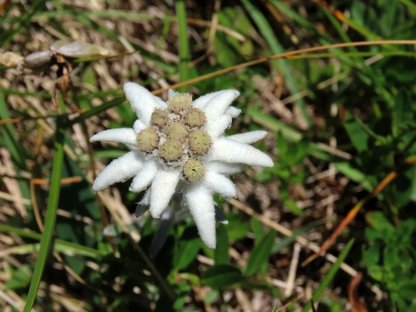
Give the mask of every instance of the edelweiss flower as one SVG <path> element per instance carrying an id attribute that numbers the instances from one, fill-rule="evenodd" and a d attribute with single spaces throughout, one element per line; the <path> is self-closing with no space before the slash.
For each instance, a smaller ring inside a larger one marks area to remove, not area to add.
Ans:
<path id="1" fill-rule="evenodd" d="M 94 182 L 93 190 L 97 192 L 114 183 L 133 178 L 129 191 L 139 192 L 147 189 L 141 204 L 149 205 L 152 217 L 159 218 L 170 202 L 174 193 L 181 193 L 188 206 L 197 226 L 201 238 L 208 247 L 215 248 L 216 244 L 215 221 L 215 207 L 212 195 L 217 192 L 224 197 L 236 197 L 236 187 L 227 176 L 240 171 L 243 164 L 273 167 L 273 160 L 267 155 L 249 144 L 259 141 L 265 137 L 266 131 L 256 131 L 224 137 L 224 132 L 231 124 L 232 118 L 237 117 L 241 110 L 231 106 L 232 101 L 240 95 L 237 90 L 224 90 L 204 95 L 193 101 L 190 94 L 170 91 L 167 103 L 144 88 L 134 83 L 129 82 L 124 85 L 125 94 L 138 118 L 132 128 L 124 128 L 105 130 L 91 137 L 90 141 L 111 141 L 125 144 L 131 151 L 110 163 L 99 175 Z"/>

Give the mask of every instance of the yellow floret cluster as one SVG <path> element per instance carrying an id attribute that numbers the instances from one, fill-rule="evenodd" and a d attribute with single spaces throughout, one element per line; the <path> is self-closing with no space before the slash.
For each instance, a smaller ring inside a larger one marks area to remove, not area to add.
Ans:
<path id="1" fill-rule="evenodd" d="M 139 150 L 146 154 L 156 156 L 166 165 L 176 167 L 180 166 L 182 169 L 182 174 L 185 180 L 192 182 L 201 180 L 205 174 L 205 169 L 202 159 L 208 152 L 212 143 L 211 138 L 203 128 L 206 122 L 206 118 L 204 112 L 192 106 L 192 98 L 190 94 L 186 93 L 176 93 L 169 98 L 167 109 L 157 109 L 152 113 L 150 126 L 140 131 L 137 136 L 137 145 Z"/>

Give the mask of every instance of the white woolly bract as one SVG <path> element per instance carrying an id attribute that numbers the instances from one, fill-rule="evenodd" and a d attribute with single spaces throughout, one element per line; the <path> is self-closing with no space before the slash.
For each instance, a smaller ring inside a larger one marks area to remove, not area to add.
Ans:
<path id="1" fill-rule="evenodd" d="M 210 151 L 210 160 L 220 161 L 234 163 L 240 163 L 250 165 L 255 165 L 267 167 L 272 167 L 273 163 L 272 159 L 266 154 L 257 149 L 250 145 L 238 142 L 224 137 L 221 137 L 214 141 Z"/>
<path id="2" fill-rule="evenodd" d="M 211 137 L 212 138 L 216 138 L 224 133 L 225 129 L 229 128 L 231 126 L 232 118 L 231 116 L 227 115 L 222 115 L 218 118 L 217 118 L 207 121 L 207 124 L 205 128 L 208 133 Z"/>
<path id="3" fill-rule="evenodd" d="M 262 130 L 256 130 L 258 131 L 253 131 L 245 133 L 237 134 L 229 136 L 226 138 L 231 139 L 237 141 L 241 143 L 252 144 L 257 142 L 265 138 L 267 134 L 267 132 Z"/>
<path id="4" fill-rule="evenodd" d="M 124 144 L 129 145 L 135 145 L 136 143 L 136 134 L 134 130 L 130 128 L 119 128 L 117 129 L 111 129 L 102 131 L 96 134 L 90 138 L 90 142 L 102 141 L 115 142 Z"/>
<path id="5" fill-rule="evenodd" d="M 155 161 L 149 160 L 144 165 L 141 170 L 137 173 L 132 182 L 129 188 L 130 191 L 135 192 L 139 192 L 143 190 L 148 187 L 154 178 L 158 170 L 158 167 Z"/>
<path id="6" fill-rule="evenodd" d="M 213 171 L 208 171 L 204 178 L 204 183 L 212 192 L 217 193 L 225 197 L 235 197 L 236 195 L 236 189 L 234 183 L 228 178 L 222 174 L 217 173 Z"/>
<path id="7" fill-rule="evenodd" d="M 120 157 L 112 161 L 97 177 L 94 182 L 93 186 L 93 190 L 96 192 L 101 190 L 115 183 L 119 182 L 123 182 L 131 178 L 142 168 L 144 159 L 139 152 L 135 151 L 131 151 Z"/>
<path id="8" fill-rule="evenodd" d="M 157 173 L 154 178 L 151 186 L 150 201 L 150 212 L 153 218 L 159 218 L 161 214 L 167 207 L 172 197 L 175 192 L 180 176 L 180 170 L 166 170 L 160 169 Z"/>
<path id="9" fill-rule="evenodd" d="M 223 91 L 218 91 L 206 94 L 197 98 L 197 99 L 193 101 L 193 106 L 199 109 L 202 109 L 209 101 L 222 92 L 224 91 L 222 90 Z"/>
<path id="10" fill-rule="evenodd" d="M 239 92 L 235 90 L 225 90 L 220 92 L 209 101 L 202 109 L 205 113 L 208 120 L 212 120 L 224 114 L 233 101 L 239 96 Z"/>
<path id="11" fill-rule="evenodd" d="M 159 102 L 156 99 L 148 90 L 137 84 L 129 82 L 124 84 L 124 91 L 129 102 L 130 102 L 133 109 L 136 113 L 138 118 L 146 125 L 150 124 L 151 115 L 155 108 L 160 106 Z"/>
<path id="12" fill-rule="evenodd" d="M 93 191 L 99 191 L 114 183 L 133 178 L 129 191 L 138 192 L 145 190 L 145 194 L 139 204 L 137 212 L 140 216 L 149 207 L 150 214 L 155 218 L 160 218 L 167 210 L 172 198 L 176 192 L 181 192 L 195 222 L 202 240 L 209 248 L 215 248 L 216 244 L 215 227 L 215 206 L 212 195 L 217 193 L 224 197 L 236 197 L 236 188 L 234 183 L 227 177 L 242 170 L 244 165 L 256 165 L 268 167 L 273 166 L 273 161 L 269 156 L 250 145 L 264 138 L 268 134 L 264 131 L 256 131 L 224 137 L 224 131 L 231 125 L 232 119 L 236 117 L 241 113 L 240 109 L 230 106 L 239 94 L 237 90 L 224 90 L 210 93 L 200 97 L 193 101 L 192 105 L 204 112 L 206 120 L 203 130 L 207 132 L 211 139 L 211 145 L 207 155 L 200 158 L 205 169 L 205 176 L 200 180 L 192 183 L 184 180 L 180 163 L 173 164 L 165 163 L 155 153 L 147 154 L 142 153 L 137 146 L 137 135 L 144 129 L 150 126 L 151 117 L 153 112 L 156 108 L 166 109 L 168 104 L 139 85 L 129 82 L 124 85 L 125 94 L 138 118 L 132 128 L 126 128 L 105 130 L 91 137 L 90 141 L 110 141 L 124 144 L 133 150 L 121 157 L 111 162 L 99 175 L 96 179 L 93 186 Z M 169 90 L 169 98 L 175 95 L 175 91 Z"/>
<path id="13" fill-rule="evenodd" d="M 215 208 L 213 199 L 212 195 L 208 189 L 201 185 L 191 187 L 185 195 L 185 198 L 189 206 L 190 211 L 196 224 L 201 238 L 206 245 L 211 248 L 215 248 L 216 244 L 215 223 Z"/>

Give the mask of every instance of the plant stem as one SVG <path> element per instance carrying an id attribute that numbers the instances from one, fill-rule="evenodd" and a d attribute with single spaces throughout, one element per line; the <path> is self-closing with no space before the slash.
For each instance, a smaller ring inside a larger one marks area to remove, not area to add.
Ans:
<path id="1" fill-rule="evenodd" d="M 186 8 L 185 4 L 183 0 L 178 0 L 176 3 L 176 13 L 178 21 L 179 35 L 179 40 L 178 44 L 180 61 L 179 67 L 179 71 L 180 81 L 185 81 L 190 78 L 188 64 L 190 60 L 189 55 L 189 51 L 188 32 L 186 14 Z"/>

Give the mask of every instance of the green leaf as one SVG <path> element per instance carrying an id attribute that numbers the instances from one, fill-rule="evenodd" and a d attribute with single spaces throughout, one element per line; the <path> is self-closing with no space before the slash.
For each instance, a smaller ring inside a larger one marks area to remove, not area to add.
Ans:
<path id="1" fill-rule="evenodd" d="M 245 220 L 243 220 L 241 215 L 237 214 L 227 214 L 228 222 L 229 222 L 227 226 L 229 241 L 233 241 L 238 240 L 244 238 L 249 230 L 249 226 Z"/>
<path id="2" fill-rule="evenodd" d="M 353 167 L 350 163 L 346 162 L 338 162 L 340 163 L 335 163 L 335 167 L 337 171 L 343 174 L 353 181 L 360 184 L 361 185 L 368 191 L 372 191 L 373 187 L 372 183 L 370 181 L 367 176 L 361 171 Z"/>
<path id="3" fill-rule="evenodd" d="M 263 224 L 259 220 L 255 218 L 251 218 L 250 223 L 251 229 L 254 234 L 255 239 L 256 241 L 260 241 L 265 235 L 265 230 Z"/>
<path id="4" fill-rule="evenodd" d="M 362 126 L 362 123 L 359 122 L 355 119 L 348 119 L 344 124 L 344 126 L 351 141 L 354 146 L 359 153 L 363 152 L 367 150 L 368 150 L 368 145 L 369 135 Z"/>
<path id="5" fill-rule="evenodd" d="M 234 284 L 241 282 L 244 278 L 241 272 L 236 266 L 230 265 L 220 264 L 222 265 L 217 265 L 210 267 L 202 273 L 202 283 L 210 287 L 217 289 L 224 289 Z"/>
<path id="6" fill-rule="evenodd" d="M 351 239 L 344 248 L 334 264 L 332 266 L 328 272 L 324 277 L 321 282 L 318 288 L 314 293 L 312 297 L 314 303 L 317 303 L 318 301 L 321 297 L 324 291 L 329 285 L 335 276 L 335 275 L 338 271 L 341 265 L 349 253 L 350 250 L 353 245 L 354 241 L 355 240 Z M 303 311 L 305 312 L 311 310 L 311 302 L 310 302 L 304 307 Z"/>
<path id="7" fill-rule="evenodd" d="M 284 205 L 289 211 L 295 215 L 299 216 L 303 216 L 304 215 L 304 211 L 298 207 L 298 206 L 294 200 L 286 198 L 285 200 L 284 198 Z"/>
<path id="8" fill-rule="evenodd" d="M 394 231 L 394 227 L 393 226 L 383 213 L 378 211 L 373 211 L 375 212 L 370 212 L 366 214 L 366 221 L 376 230 L 380 232 L 384 232 L 388 231 L 390 233 Z"/>
<path id="9" fill-rule="evenodd" d="M 265 235 L 262 239 L 254 248 L 251 253 L 251 255 L 248 260 L 246 268 L 244 274 L 248 276 L 253 275 L 259 272 L 264 270 L 267 266 L 268 260 L 270 256 L 276 234 L 276 232 L 271 230 L 268 234 Z"/>
<path id="10" fill-rule="evenodd" d="M 180 270 L 186 268 L 196 257 L 201 246 L 201 243 L 199 237 L 198 239 L 194 239 L 179 243 L 179 247 L 175 253 L 173 264 L 173 267 L 178 270 Z"/>
<path id="11" fill-rule="evenodd" d="M 229 261 L 228 252 L 229 248 L 229 244 L 227 230 L 226 225 L 222 224 L 220 224 L 218 228 L 217 237 L 217 245 L 216 247 L 214 256 L 215 260 L 215 264 L 219 265 L 220 264 L 227 264 Z"/>

